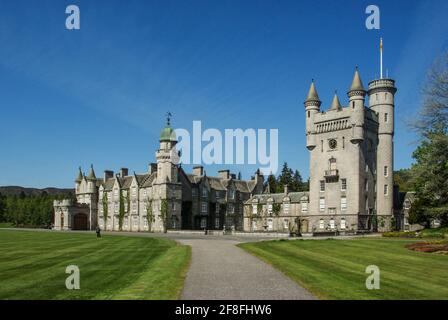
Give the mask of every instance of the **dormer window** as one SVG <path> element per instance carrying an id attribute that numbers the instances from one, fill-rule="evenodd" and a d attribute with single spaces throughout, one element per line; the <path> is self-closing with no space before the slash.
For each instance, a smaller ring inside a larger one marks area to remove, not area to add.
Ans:
<path id="1" fill-rule="evenodd" d="M 202 193 L 202 197 L 207 197 L 208 196 L 208 192 L 206 188 L 204 187 L 203 186 Z"/>

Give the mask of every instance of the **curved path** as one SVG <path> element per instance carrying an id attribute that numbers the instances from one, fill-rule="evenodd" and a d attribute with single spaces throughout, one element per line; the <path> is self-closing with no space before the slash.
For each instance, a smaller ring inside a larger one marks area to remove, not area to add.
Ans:
<path id="1" fill-rule="evenodd" d="M 192 246 L 192 259 L 190 268 L 187 275 L 181 299 L 190 300 L 213 299 L 260 300 L 267 299 L 271 300 L 280 299 L 315 299 L 312 295 L 306 290 L 269 265 L 236 246 L 239 241 L 230 240 L 214 237 L 206 239 L 177 239 L 180 243 Z"/>

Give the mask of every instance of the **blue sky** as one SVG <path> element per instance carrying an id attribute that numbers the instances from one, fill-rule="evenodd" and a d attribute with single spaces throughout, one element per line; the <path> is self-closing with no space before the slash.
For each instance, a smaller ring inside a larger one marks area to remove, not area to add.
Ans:
<path id="1" fill-rule="evenodd" d="M 420 103 L 419 91 L 427 69 L 435 58 L 448 47 L 448 1 L 281 1 L 253 0 L 99 1 L 16 1 L 0 2 L 0 102 L 1 114 L 0 137 L 0 185 L 7 185 L 72 187 L 79 164 L 85 171 L 92 162 L 99 177 L 104 169 L 118 170 L 123 165 L 136 172 L 143 172 L 154 158 L 159 133 L 164 124 L 164 114 L 169 109 L 174 115 L 173 126 L 191 129 L 193 120 L 201 120 L 203 128 L 279 128 L 279 162 L 287 161 L 291 167 L 299 169 L 304 178 L 308 177 L 309 156 L 305 146 L 303 103 L 312 77 L 316 80 L 317 88 L 325 110 L 330 104 L 334 90 L 338 90 L 342 104 L 347 104 L 346 92 L 352 79 L 354 67 L 358 64 L 364 84 L 379 76 L 378 40 L 381 35 L 384 40 L 384 67 L 397 82 L 395 152 L 395 169 L 408 167 L 412 161 L 411 155 L 416 146 L 416 138 L 406 126 L 406 121 L 414 115 Z M 81 11 L 81 30 L 71 31 L 65 29 L 65 7 L 70 4 L 77 4 Z M 365 29 L 365 7 L 370 4 L 379 5 L 381 12 L 381 30 Z M 256 166 L 226 166 L 236 173 L 240 170 L 246 179 L 255 171 Z M 223 166 L 206 167 L 208 175 L 212 175 Z"/>

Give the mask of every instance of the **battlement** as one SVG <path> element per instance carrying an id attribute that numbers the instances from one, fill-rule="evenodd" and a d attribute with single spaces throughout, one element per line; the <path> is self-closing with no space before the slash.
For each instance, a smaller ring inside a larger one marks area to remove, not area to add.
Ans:
<path id="1" fill-rule="evenodd" d="M 375 92 L 376 91 L 385 90 L 395 93 L 396 89 L 395 85 L 395 81 L 391 79 L 377 79 L 369 82 L 368 87 L 368 91 L 369 95 Z"/>

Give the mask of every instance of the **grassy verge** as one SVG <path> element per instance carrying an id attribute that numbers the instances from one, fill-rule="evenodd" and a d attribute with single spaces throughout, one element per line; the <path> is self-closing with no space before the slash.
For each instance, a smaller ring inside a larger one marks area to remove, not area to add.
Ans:
<path id="1" fill-rule="evenodd" d="M 432 238 L 436 239 L 441 238 L 448 238 L 448 227 L 444 227 L 442 228 L 426 229 L 419 231 L 400 231 L 386 232 L 382 234 L 383 237 L 394 238 Z"/>
<path id="2" fill-rule="evenodd" d="M 0 299 L 176 299 L 182 287 L 185 274 L 190 258 L 190 248 L 167 239 L 144 237 L 131 237 L 106 235 L 97 239 L 93 232 L 84 233 L 36 232 L 8 230 L 0 230 L 0 237 Z M 80 290 L 66 290 L 65 281 L 68 276 L 65 272 L 67 265 L 77 265 L 80 271 Z"/>
<path id="3" fill-rule="evenodd" d="M 2 222 L 1 224 L 0 222 L 0 228 L 11 228 L 15 226 L 11 223 L 6 222 Z"/>
<path id="4" fill-rule="evenodd" d="M 325 299 L 448 299 L 448 279 L 445 274 L 448 269 L 448 256 L 431 253 L 417 252 L 408 249 L 404 246 L 416 240 L 392 239 L 379 239 L 335 240 L 312 240 L 270 241 L 240 244 L 239 246 L 277 268 L 298 283 L 320 298 Z M 380 269 L 380 290 L 368 290 L 364 284 L 368 275 L 365 271 L 368 265 L 377 265 Z"/>

